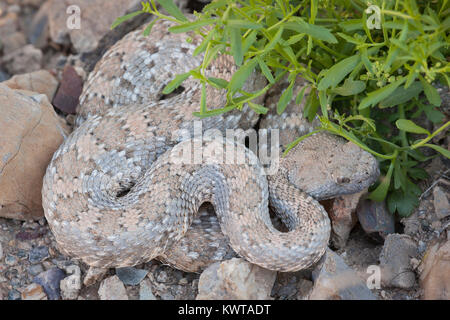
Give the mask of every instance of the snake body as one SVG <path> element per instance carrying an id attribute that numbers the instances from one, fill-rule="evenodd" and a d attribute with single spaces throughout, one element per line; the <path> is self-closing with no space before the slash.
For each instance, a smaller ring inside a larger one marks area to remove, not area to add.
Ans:
<path id="1" fill-rule="evenodd" d="M 171 34 L 166 30 L 171 23 L 159 20 L 153 27 L 151 37 L 142 37 L 142 29 L 130 33 L 108 50 L 89 76 L 82 93 L 76 128 L 55 153 L 44 177 L 42 196 L 45 215 L 61 251 L 96 267 L 120 267 L 131 266 L 157 258 L 185 271 L 199 271 L 215 261 L 222 261 L 233 251 L 253 263 L 272 270 L 293 271 L 305 268 L 317 261 L 325 253 L 330 233 L 330 222 L 326 212 L 316 200 L 359 191 L 374 182 L 378 175 L 377 162 L 371 155 L 352 144 L 329 134 L 315 134 L 299 143 L 280 163 L 276 174 L 266 176 L 264 169 L 257 156 L 240 142 L 210 134 L 195 137 L 195 118 L 192 114 L 200 104 L 201 86 L 190 78 L 183 83 L 183 91 L 165 97 L 161 90 L 177 74 L 186 72 L 201 63 L 202 56 L 193 57 L 193 50 L 202 40 L 191 34 Z M 244 130 L 253 127 L 259 116 L 245 105 L 242 111 L 237 110 L 202 120 L 202 132 L 240 128 Z M 229 80 L 236 69 L 231 56 L 223 55 L 213 61 L 206 75 Z M 221 108 L 226 102 L 225 91 L 214 88 L 207 88 L 209 108 Z M 245 82 L 244 89 L 251 92 L 261 88 L 265 83 L 256 72 Z M 271 224 L 269 207 L 279 216 L 290 231 L 282 233 Z M 202 216 L 197 213 L 202 203 L 212 203 L 217 216 Z M 228 150 L 244 156 L 244 161 L 223 161 Z M 298 121 L 294 119 L 280 128 L 297 132 Z M 200 152 L 201 162 L 192 161 L 191 152 Z M 181 156 L 187 151 L 189 161 L 181 161 Z M 274 124 L 275 114 L 271 115 L 266 122 Z M 188 35 L 192 41 L 186 42 Z"/>

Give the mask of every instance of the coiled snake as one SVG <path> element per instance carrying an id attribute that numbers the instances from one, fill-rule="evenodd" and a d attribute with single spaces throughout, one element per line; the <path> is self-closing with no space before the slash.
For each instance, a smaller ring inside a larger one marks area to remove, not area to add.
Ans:
<path id="1" fill-rule="evenodd" d="M 77 127 L 55 153 L 44 178 L 42 194 L 45 215 L 62 251 L 95 267 L 118 267 L 131 266 L 157 258 L 185 271 L 199 271 L 213 262 L 225 259 L 230 253 L 230 247 L 239 255 L 253 263 L 272 270 L 291 271 L 302 269 L 316 262 L 326 249 L 330 233 L 330 222 L 324 209 L 316 200 L 359 191 L 374 182 L 378 175 L 377 162 L 371 155 L 352 144 L 329 134 L 315 134 L 299 143 L 280 163 L 276 174 L 266 176 L 262 165 L 254 153 L 238 142 L 209 135 L 193 137 L 195 118 L 192 114 L 199 107 L 201 88 L 193 79 L 185 80 L 182 93 L 166 96 L 161 93 L 165 85 L 177 74 L 186 72 L 201 63 L 201 55 L 193 57 L 192 52 L 202 39 L 193 35 L 172 34 L 167 31 L 170 22 L 157 21 L 149 38 L 142 36 L 142 29 L 130 33 L 108 50 L 90 75 L 84 87 L 78 112 Z M 259 116 L 246 106 L 242 109 L 202 120 L 202 133 L 212 128 L 223 132 L 227 129 L 241 128 L 245 130 L 254 126 Z M 272 112 L 259 122 L 266 132 L 274 128 L 274 122 L 287 135 L 297 136 L 299 132 L 311 130 L 312 124 L 303 123 L 298 107 L 291 103 L 282 119 Z M 236 69 L 230 56 L 224 55 L 216 59 L 207 70 L 207 75 L 229 80 Z M 226 101 L 225 91 L 214 88 L 207 88 L 207 100 L 210 108 L 223 107 Z M 186 150 L 199 152 L 203 160 L 199 163 L 174 161 Z M 272 225 L 269 213 L 269 205 L 288 228 L 290 232 L 281 232 Z M 244 85 L 244 90 L 255 91 L 265 84 L 255 72 Z M 232 149 L 245 157 L 244 163 L 233 161 L 224 163 L 223 156 Z M 200 206 L 206 202 L 213 204 L 217 216 L 204 216 L 197 214 Z M 181 134 L 174 134 L 176 130 L 191 134 L 187 138 Z M 192 37 L 192 42 L 185 41 L 188 36 Z"/>

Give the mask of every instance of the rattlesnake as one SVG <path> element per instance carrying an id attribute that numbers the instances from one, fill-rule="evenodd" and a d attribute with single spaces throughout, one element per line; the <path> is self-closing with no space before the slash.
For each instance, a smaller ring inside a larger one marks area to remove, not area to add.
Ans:
<path id="1" fill-rule="evenodd" d="M 201 87 L 190 78 L 183 83 L 184 92 L 164 97 L 162 88 L 175 76 L 201 64 L 202 55 L 192 57 L 193 51 L 202 39 L 192 34 L 171 34 L 166 30 L 172 23 L 159 20 L 154 26 L 150 37 L 144 37 L 141 29 L 131 32 L 107 51 L 87 80 L 80 101 L 76 128 L 55 153 L 44 177 L 42 196 L 45 215 L 61 251 L 95 267 L 118 267 L 131 266 L 157 258 L 185 271 L 199 271 L 213 262 L 223 260 L 232 250 L 251 262 L 272 270 L 291 271 L 302 269 L 317 261 L 326 249 L 330 232 L 330 222 L 324 209 L 313 197 L 321 199 L 359 191 L 374 182 L 379 173 L 375 158 L 356 146 L 329 134 L 316 134 L 304 140 L 280 160 L 278 173 L 265 177 L 263 167 L 256 155 L 241 143 L 229 139 L 218 139 L 215 135 L 194 136 L 194 120 L 199 120 L 191 114 L 199 108 Z M 202 120 L 202 133 L 211 128 L 223 131 L 232 128 L 250 129 L 258 122 L 258 115 L 244 105 L 243 109 Z M 207 68 L 206 75 L 229 80 L 236 68 L 230 55 L 221 55 Z M 279 127 L 292 135 L 298 135 L 299 110 L 291 103 L 288 109 L 293 113 L 283 118 L 285 124 Z M 190 148 L 195 151 L 203 150 L 203 162 L 194 164 L 177 163 L 174 158 Z M 222 107 L 227 100 L 223 89 L 207 88 L 208 108 Z M 223 164 L 220 150 L 239 150 L 245 159 L 244 163 Z M 264 79 L 254 71 L 242 88 L 251 92 L 264 86 Z M 282 233 L 272 226 L 268 204 L 291 231 Z M 213 203 L 217 216 L 196 215 L 203 202 Z M 264 128 L 264 121 L 273 127 L 277 116 L 272 113 L 259 123 Z M 190 138 L 173 132 L 183 128 Z M 309 132 L 312 127 L 305 122 L 304 131 Z"/>

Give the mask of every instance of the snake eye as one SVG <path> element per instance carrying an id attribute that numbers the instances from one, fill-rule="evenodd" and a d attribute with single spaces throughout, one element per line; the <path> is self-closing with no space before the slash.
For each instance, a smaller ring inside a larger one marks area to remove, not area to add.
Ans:
<path id="1" fill-rule="evenodd" d="M 338 179 L 337 177 L 337 183 L 339 184 L 343 184 L 351 182 L 349 181 L 351 180 L 347 177 L 339 177 Z"/>

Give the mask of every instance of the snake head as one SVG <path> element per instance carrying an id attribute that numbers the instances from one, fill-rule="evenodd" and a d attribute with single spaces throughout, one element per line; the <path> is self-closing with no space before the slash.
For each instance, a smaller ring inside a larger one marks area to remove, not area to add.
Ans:
<path id="1" fill-rule="evenodd" d="M 376 181 L 380 173 L 377 160 L 373 156 L 356 145 L 341 138 L 327 133 L 322 132 L 311 136 L 302 141 L 293 149 L 287 154 L 286 161 L 282 163 L 287 169 L 289 181 L 297 187 L 319 200 L 333 198 L 341 195 L 357 193 L 368 187 Z"/>

